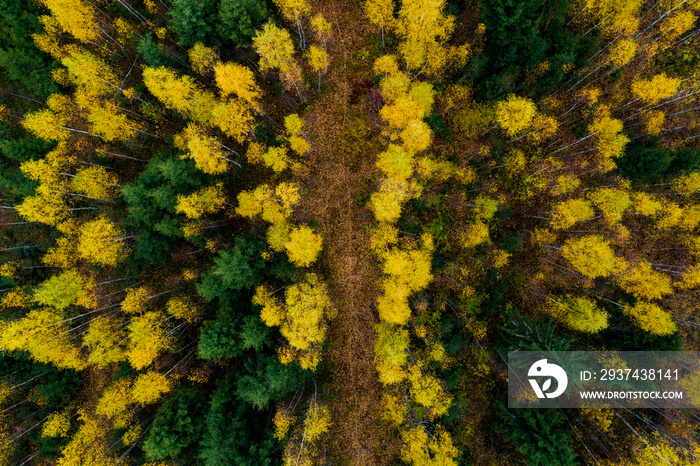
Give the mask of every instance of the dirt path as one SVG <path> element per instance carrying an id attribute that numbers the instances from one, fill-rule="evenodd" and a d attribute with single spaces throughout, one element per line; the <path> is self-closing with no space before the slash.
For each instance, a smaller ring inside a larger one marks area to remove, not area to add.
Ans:
<path id="1" fill-rule="evenodd" d="M 370 73 L 371 61 L 362 51 L 369 49 L 366 26 L 360 9 L 355 5 L 337 1 L 323 1 L 314 5 L 313 12 L 322 12 L 333 26 L 334 37 L 329 50 L 332 61 L 328 76 L 324 77 L 325 89 L 303 115 L 312 140 L 314 154 L 310 163 L 312 186 L 306 200 L 307 211 L 325 240 L 321 264 L 327 277 L 338 313 L 332 324 L 328 335 L 330 346 L 324 355 L 326 396 L 331 408 L 333 420 L 329 454 L 343 465 L 382 465 L 391 462 L 392 442 L 390 438 L 391 431 L 378 415 L 382 390 L 374 365 L 374 331 L 375 319 L 372 307 L 378 295 L 379 272 L 369 247 L 368 229 L 372 224 L 372 214 L 362 206 L 363 200 L 374 188 L 377 135 L 367 116 L 366 77 Z"/>

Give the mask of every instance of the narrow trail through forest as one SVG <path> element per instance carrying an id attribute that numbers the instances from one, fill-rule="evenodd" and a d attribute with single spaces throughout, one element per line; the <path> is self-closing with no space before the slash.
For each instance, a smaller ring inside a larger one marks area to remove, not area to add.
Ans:
<path id="1" fill-rule="evenodd" d="M 367 75 L 372 63 L 359 55 L 367 48 L 369 30 L 358 5 L 335 1 L 319 1 L 312 10 L 322 13 L 333 26 L 333 38 L 329 47 L 331 62 L 328 74 L 322 78 L 325 91 L 304 113 L 306 127 L 312 136 L 313 154 L 310 162 L 313 184 L 306 198 L 308 213 L 316 221 L 324 242 L 321 266 L 326 270 L 333 299 L 338 312 L 330 327 L 328 338 L 330 345 L 324 356 L 324 376 L 329 379 L 327 398 L 330 404 L 333 423 L 331 430 L 330 452 L 342 465 L 373 465 L 388 464 L 393 449 L 388 426 L 378 417 L 382 390 L 374 364 L 374 331 L 375 319 L 372 307 L 378 296 L 379 273 L 369 245 L 368 231 L 372 224 L 372 214 L 359 201 L 374 190 L 376 151 L 367 150 L 368 146 L 376 146 L 377 136 L 368 120 L 366 97 L 358 92 L 361 83 L 353 82 L 350 76 Z"/>

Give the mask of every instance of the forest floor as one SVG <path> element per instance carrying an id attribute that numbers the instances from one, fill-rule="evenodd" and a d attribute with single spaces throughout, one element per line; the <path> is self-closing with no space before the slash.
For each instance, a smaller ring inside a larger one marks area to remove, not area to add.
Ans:
<path id="1" fill-rule="evenodd" d="M 310 191 L 305 199 L 305 207 L 312 220 L 316 221 L 324 242 L 321 267 L 328 272 L 329 285 L 337 313 L 330 326 L 328 338 L 330 344 L 323 357 L 324 375 L 329 383 L 325 398 L 330 404 L 333 423 L 331 430 L 330 454 L 343 464 L 356 465 L 386 465 L 395 454 L 396 443 L 391 440 L 391 427 L 379 417 L 382 389 L 374 363 L 374 327 L 376 320 L 372 307 L 379 293 L 380 274 L 369 244 L 369 231 L 373 224 L 373 214 L 364 207 L 369 194 L 374 191 L 377 171 L 374 165 L 379 141 L 378 133 L 368 119 L 367 90 L 373 61 L 369 56 L 371 46 L 369 25 L 357 20 L 364 16 L 357 5 L 338 1 L 318 1 L 312 10 L 321 12 L 333 26 L 333 36 L 328 50 L 333 59 L 328 72 L 322 79 L 323 92 L 315 103 L 305 110 L 304 119 L 312 141 Z"/>

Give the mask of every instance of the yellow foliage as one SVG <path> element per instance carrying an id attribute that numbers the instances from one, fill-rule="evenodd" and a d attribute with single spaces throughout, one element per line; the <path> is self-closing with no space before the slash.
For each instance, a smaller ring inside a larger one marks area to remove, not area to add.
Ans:
<path id="1" fill-rule="evenodd" d="M 306 2 L 306 0 L 272 0 L 278 8 L 285 19 L 291 22 L 299 21 L 301 17 L 308 15 L 310 11 L 310 6 Z"/>
<path id="2" fill-rule="evenodd" d="M 410 80 L 400 72 L 396 56 L 389 54 L 384 54 L 375 61 L 373 66 L 375 74 L 381 74 L 390 75 L 386 77 L 392 77 L 401 79 L 401 92 L 399 92 L 397 96 L 408 91 L 410 87 Z M 395 97 L 389 100 L 395 100 Z M 384 83 L 384 78 L 381 82 Z M 382 83 L 382 89 L 384 86 Z"/>
<path id="3" fill-rule="evenodd" d="M 462 247 L 466 248 L 470 248 L 489 241 L 490 240 L 488 227 L 482 220 L 477 220 L 466 227 L 463 231 L 459 233 L 459 242 Z"/>
<path id="4" fill-rule="evenodd" d="M 446 43 L 455 28 L 455 18 L 444 13 L 446 2 L 442 0 L 427 1 L 423 0 L 406 0 L 401 3 L 398 19 L 394 25 L 394 29 L 400 39 L 398 49 L 409 69 L 423 71 L 429 75 L 434 75 L 441 71 L 448 59 Z"/>
<path id="5" fill-rule="evenodd" d="M 662 273 L 654 270 L 649 262 L 641 259 L 640 261 L 628 267 L 620 276 L 618 283 L 622 289 L 638 298 L 650 300 L 659 299 L 665 295 L 672 293 L 672 289 L 670 279 Z"/>
<path id="6" fill-rule="evenodd" d="M 323 15 L 319 13 L 314 16 L 310 21 L 314 36 L 316 40 L 325 45 L 328 39 L 330 38 L 332 29 L 331 24 L 327 21 Z"/>
<path id="7" fill-rule="evenodd" d="M 319 405 L 315 402 L 313 402 L 310 407 L 304 420 L 305 438 L 310 442 L 315 442 L 324 434 L 328 431 L 331 425 L 331 417 L 329 407 Z"/>
<path id="8" fill-rule="evenodd" d="M 397 396 L 386 393 L 382 395 L 382 404 L 381 417 L 390 422 L 396 427 L 402 426 L 406 419 L 406 407 Z"/>
<path id="9" fill-rule="evenodd" d="M 55 412 L 50 414 L 44 423 L 42 429 L 42 437 L 67 437 L 70 426 L 70 417 L 65 413 L 61 413 Z"/>
<path id="10" fill-rule="evenodd" d="M 89 99 L 97 96 L 104 95 L 115 92 L 115 88 L 119 85 L 118 79 L 114 72 L 105 61 L 85 51 L 77 53 L 73 53 L 69 56 L 62 59 L 61 62 L 66 68 L 68 78 L 72 83 L 77 85 Z M 53 110 L 58 111 L 54 107 Z"/>
<path id="11" fill-rule="evenodd" d="M 652 110 L 645 113 L 645 131 L 650 135 L 658 135 L 662 130 L 665 119 L 665 115 L 662 111 L 656 110 Z"/>
<path id="12" fill-rule="evenodd" d="M 660 30 L 662 31 L 664 39 L 670 42 L 691 29 L 697 19 L 696 15 L 690 11 L 677 11 L 671 15 L 667 16 L 666 18 L 660 26 Z"/>
<path id="13" fill-rule="evenodd" d="M 32 112 L 26 114 L 22 123 L 23 126 L 39 138 L 49 141 L 60 141 L 67 140 L 70 134 L 65 126 L 68 119 L 64 116 L 47 109 L 43 109 Z"/>
<path id="14" fill-rule="evenodd" d="M 135 424 L 130 426 L 127 430 L 122 437 L 122 443 L 127 446 L 130 446 L 135 444 L 141 436 L 142 432 L 142 428 L 139 424 Z"/>
<path id="15" fill-rule="evenodd" d="M 187 76 L 178 77 L 176 73 L 165 67 L 154 68 L 148 67 L 143 70 L 143 82 L 151 93 L 168 107 L 185 115 L 189 115 L 195 99 L 200 92 L 195 82 L 191 77 Z"/>
<path id="16" fill-rule="evenodd" d="M 286 221 L 282 221 L 271 225 L 267 232 L 266 236 L 268 243 L 273 250 L 279 252 L 284 251 L 286 244 L 290 241 L 289 236 L 291 230 L 291 226 Z"/>
<path id="17" fill-rule="evenodd" d="M 632 204 L 628 194 L 622 190 L 614 188 L 600 188 L 589 193 L 588 197 L 593 203 L 597 207 L 602 211 L 604 216 L 609 223 L 616 223 L 620 221 L 625 210 Z"/>
<path id="18" fill-rule="evenodd" d="M 422 187 L 413 181 L 408 181 L 392 178 L 387 178 L 382 180 L 378 191 L 371 195 L 369 208 L 373 211 L 376 219 L 380 222 L 385 222 L 394 223 L 399 219 L 403 203 L 412 197 L 419 196 Z"/>
<path id="19" fill-rule="evenodd" d="M 326 72 L 328 68 L 330 59 L 328 53 L 323 49 L 312 44 L 309 48 L 307 53 L 309 64 L 312 70 L 317 73 L 320 73 L 321 71 Z"/>
<path id="20" fill-rule="evenodd" d="M 389 147 L 378 155 L 376 165 L 385 175 L 392 178 L 406 180 L 412 175 L 412 166 L 413 158 L 410 152 L 406 151 L 404 147 L 394 144 L 390 144 Z"/>
<path id="21" fill-rule="evenodd" d="M 187 296 L 180 296 L 169 299 L 166 305 L 166 309 L 169 314 L 179 319 L 187 320 L 189 322 L 193 321 L 197 314 L 197 309 L 196 307 Z"/>
<path id="22" fill-rule="evenodd" d="M 392 27 L 396 20 L 395 19 L 393 14 L 394 10 L 394 4 L 393 0 L 367 0 L 364 5 L 364 10 L 366 15 L 370 22 L 384 31 L 385 28 Z"/>
<path id="23" fill-rule="evenodd" d="M 635 32 L 638 27 L 638 21 L 637 17 L 641 4 L 641 0 L 584 0 L 584 3 L 590 13 L 596 17 L 595 22 L 600 21 L 603 25 L 610 35 L 625 34 L 630 34 Z"/>
<path id="24" fill-rule="evenodd" d="M 246 158 L 249 163 L 254 164 L 262 164 L 263 160 L 262 158 L 267 149 L 265 145 L 261 143 L 257 142 L 251 142 L 248 146 L 246 153 Z"/>
<path id="25" fill-rule="evenodd" d="M 265 153 L 263 153 L 261 158 L 264 164 L 278 173 L 284 170 L 288 167 L 288 162 L 287 149 L 284 147 L 269 147 Z"/>
<path id="26" fill-rule="evenodd" d="M 588 333 L 595 333 L 608 327 L 608 313 L 597 307 L 593 301 L 582 297 L 576 297 L 567 295 L 551 301 L 553 302 L 547 308 L 547 312 L 571 328 L 578 331 Z"/>
<path id="27" fill-rule="evenodd" d="M 286 288 L 284 306 L 265 286 L 259 286 L 253 298 L 253 303 L 262 307 L 261 318 L 267 326 L 280 326 L 280 332 L 287 340 L 291 346 L 291 350 L 285 358 L 285 353 L 280 354 L 280 358 L 283 363 L 289 362 L 293 359 L 297 359 L 304 369 L 314 369 L 320 361 L 319 357 L 320 346 L 324 341 L 328 322 L 335 314 L 335 310 L 331 304 L 326 286 L 315 274 L 309 273 L 304 276 L 304 281 L 290 286 Z"/>
<path id="28" fill-rule="evenodd" d="M 383 222 L 372 232 L 370 239 L 372 250 L 378 253 L 382 253 L 386 251 L 388 246 L 395 244 L 398 240 L 398 228 L 389 223 Z"/>
<path id="29" fill-rule="evenodd" d="M 236 214 L 250 218 L 260 214 L 264 220 L 271 223 L 278 223 L 283 221 L 291 215 L 294 207 L 300 200 L 299 186 L 294 183 L 285 182 L 279 184 L 274 190 L 267 184 L 260 185 L 253 191 L 242 191 L 238 196 L 238 201 L 239 205 L 236 209 Z"/>
<path id="30" fill-rule="evenodd" d="M 587 128 L 590 132 L 596 134 L 597 138 L 597 148 L 601 159 L 598 164 L 604 173 L 614 168 L 614 164 L 609 163 L 612 158 L 622 156 L 625 146 L 629 142 L 629 138 L 622 133 L 623 126 L 622 121 L 611 118 L 605 108 L 601 115 Z"/>
<path id="31" fill-rule="evenodd" d="M 256 288 L 256 292 L 252 300 L 253 303 L 262 307 L 261 312 L 261 319 L 268 327 L 277 326 L 281 325 L 284 319 L 284 309 L 281 302 L 273 296 L 269 289 L 261 285 Z"/>
<path id="32" fill-rule="evenodd" d="M 76 191 L 94 199 L 112 199 L 118 182 L 116 175 L 107 171 L 104 167 L 98 166 L 91 166 L 78 171 L 71 181 L 71 184 Z"/>
<path id="33" fill-rule="evenodd" d="M 227 166 L 225 152 L 221 144 L 215 139 L 208 136 L 203 128 L 197 125 L 190 123 L 181 135 L 176 136 L 174 141 L 176 146 L 186 152 L 188 157 L 193 159 L 197 168 L 208 174 L 218 174 L 227 171 Z"/>
<path id="34" fill-rule="evenodd" d="M 215 78 L 222 97 L 227 97 L 232 94 L 242 99 L 255 107 L 260 97 L 260 90 L 255 81 L 254 73 L 246 67 L 235 63 L 218 63 L 215 67 Z"/>
<path id="35" fill-rule="evenodd" d="M 35 222 L 44 223 L 48 225 L 55 225 L 62 221 L 66 216 L 65 209 L 66 207 L 60 194 L 51 190 L 47 185 L 40 185 L 36 190 L 36 195 L 25 197 L 21 204 L 16 205 L 17 213 L 29 222 Z"/>
<path id="36" fill-rule="evenodd" d="M 376 338 L 374 347 L 376 359 L 381 361 L 388 365 L 401 367 L 406 363 L 407 357 L 407 351 L 409 344 L 409 337 L 408 330 L 386 322 L 381 322 L 375 326 Z"/>
<path id="37" fill-rule="evenodd" d="M 592 219 L 595 215 L 594 211 L 589 202 L 582 199 L 570 199 L 555 206 L 551 216 L 551 227 L 557 229 L 567 229 L 578 222 Z"/>
<path id="38" fill-rule="evenodd" d="M 557 177 L 557 178 L 554 186 L 550 192 L 555 196 L 560 196 L 568 193 L 576 189 L 580 185 L 580 181 L 578 177 L 574 175 L 561 175 Z"/>
<path id="39" fill-rule="evenodd" d="M 648 80 L 637 80 L 633 81 L 631 88 L 633 95 L 648 104 L 656 105 L 662 100 L 671 97 L 677 92 L 680 85 L 680 79 L 667 77 L 666 73 L 661 73 Z"/>
<path id="40" fill-rule="evenodd" d="M 189 58 L 192 68 L 196 73 L 204 75 L 209 74 L 213 68 L 219 61 L 219 55 L 214 49 L 207 47 L 202 42 L 197 42 L 188 52 Z"/>
<path id="41" fill-rule="evenodd" d="M 69 33 L 82 42 L 91 42 L 95 41 L 99 38 L 100 32 L 96 26 L 95 11 L 91 4 L 82 0 L 40 0 L 40 2 L 50 10 L 61 29 Z"/>
<path id="42" fill-rule="evenodd" d="M 589 235 L 576 239 L 570 239 L 563 247 L 562 254 L 578 272 L 587 277 L 592 278 L 609 276 L 617 267 L 619 262 L 610 246 L 608 241 L 599 236 L 593 235 Z"/>
<path id="43" fill-rule="evenodd" d="M 534 117 L 529 135 L 529 138 L 536 143 L 542 142 L 553 136 L 559 128 L 558 122 L 556 118 L 539 114 Z"/>
<path id="44" fill-rule="evenodd" d="M 263 27 L 256 35 L 253 39 L 253 47 L 260 57 L 260 68 L 262 72 L 272 69 L 280 70 L 283 86 L 289 90 L 296 87 L 299 92 L 298 85 L 301 79 L 301 70 L 293 58 L 294 48 L 289 32 L 268 22 Z"/>
<path id="45" fill-rule="evenodd" d="M 396 325 L 403 325 L 407 323 L 411 315 L 411 311 L 408 302 L 408 298 L 411 292 L 407 284 L 396 277 L 385 279 L 382 284 L 382 295 L 378 298 L 377 305 L 377 310 L 381 321 L 390 323 Z"/>
<path id="46" fill-rule="evenodd" d="M 240 101 L 229 99 L 228 101 L 222 102 L 212 103 L 210 107 L 207 107 L 208 103 L 202 103 L 201 109 L 212 108 L 210 116 L 204 115 L 201 120 L 207 117 L 229 137 L 233 138 L 239 143 L 243 143 L 253 127 L 254 119 L 248 107 Z"/>
<path id="47" fill-rule="evenodd" d="M 652 216 L 656 214 L 662 207 L 661 202 L 657 201 L 655 197 L 642 192 L 632 193 L 632 198 L 633 206 L 635 213 L 646 216 Z"/>
<path id="48" fill-rule="evenodd" d="M 426 155 L 417 158 L 414 165 L 415 175 L 426 180 L 432 180 L 445 181 L 455 175 L 459 181 L 464 184 L 470 183 L 474 178 L 474 174 L 470 167 L 459 168 L 454 164 L 444 160 L 438 160 Z"/>
<path id="49" fill-rule="evenodd" d="M 146 303 L 149 298 L 149 290 L 144 287 L 140 287 L 138 288 L 132 288 L 127 290 L 126 295 L 121 304 L 122 311 L 128 314 L 140 314 L 145 311 Z"/>
<path id="50" fill-rule="evenodd" d="M 302 225 L 291 230 L 289 234 L 289 239 L 285 244 L 285 249 L 291 262 L 299 267 L 305 267 L 311 265 L 316 259 L 322 248 L 322 239 L 320 235 L 316 234 L 312 228 Z"/>
<path id="51" fill-rule="evenodd" d="M 325 321 L 333 315 L 335 311 L 331 304 L 326 286 L 315 274 L 310 273 L 305 276 L 304 282 L 290 286 L 285 290 L 285 321 L 281 326 L 280 331 L 294 348 L 303 350 L 314 344 L 321 344 L 325 337 L 326 326 Z"/>
<path id="52" fill-rule="evenodd" d="M 137 132 L 136 128 L 137 124 L 124 115 L 117 106 L 107 101 L 101 105 L 91 107 L 86 119 L 90 124 L 90 130 L 94 133 L 102 137 L 106 142 L 119 141 L 127 141 L 135 136 Z"/>
<path id="53" fill-rule="evenodd" d="M 639 301 L 633 306 L 625 306 L 622 311 L 631 317 L 641 329 L 646 331 L 655 335 L 669 335 L 677 331 L 676 326 L 669 314 L 655 304 Z"/>
<path id="54" fill-rule="evenodd" d="M 397 77 L 389 77 L 381 81 L 382 94 L 383 94 L 388 103 L 380 109 L 380 115 L 383 120 L 387 122 L 389 126 L 395 129 L 403 129 L 412 121 L 421 120 L 429 114 L 434 100 L 434 90 L 432 85 L 426 82 L 412 84 L 407 93 L 403 90 L 387 88 L 387 85 L 392 83 Z M 403 77 L 402 80 L 407 78 Z"/>
<path id="55" fill-rule="evenodd" d="M 124 257 L 125 252 L 123 239 L 121 239 L 122 232 L 114 223 L 103 217 L 97 219 L 87 222 L 81 226 L 77 249 L 79 256 L 95 264 L 114 266 Z"/>
<path id="56" fill-rule="evenodd" d="M 669 201 L 662 202 L 662 208 L 657 217 L 656 226 L 661 230 L 665 230 L 679 225 L 683 219 L 684 211 L 679 205 Z"/>
<path id="57" fill-rule="evenodd" d="M 508 263 L 510 256 L 510 254 L 503 250 L 498 250 L 494 252 L 493 259 L 493 268 L 499 269 L 505 267 Z"/>
<path id="58" fill-rule="evenodd" d="M 26 307 L 31 304 L 32 297 L 27 291 L 26 287 L 19 287 L 5 293 L 2 298 L 0 302 L 0 309 L 17 308 L 22 308 Z"/>
<path id="59" fill-rule="evenodd" d="M 154 371 L 149 372 L 138 375 L 131 388 L 131 396 L 133 401 L 145 405 L 157 402 L 163 395 L 171 390 L 171 385 L 167 378 L 162 374 Z"/>
<path id="60" fill-rule="evenodd" d="M 182 195 L 177 195 L 177 203 L 175 207 L 176 212 L 183 213 L 188 219 L 198 219 L 207 214 L 213 214 L 218 212 L 224 208 L 227 200 L 224 191 L 223 183 L 219 182 L 212 186 L 207 187 L 186 196 Z"/>
<path id="61" fill-rule="evenodd" d="M 432 141 L 432 131 L 428 125 L 422 120 L 413 120 L 408 122 L 400 134 L 401 139 L 403 144 L 403 148 L 411 154 L 415 154 L 429 148 Z"/>
<path id="62" fill-rule="evenodd" d="M 112 363 L 117 362 L 121 362 L 127 359 L 124 347 L 124 342 L 126 335 L 125 330 L 121 328 L 121 322 L 112 317 L 102 316 L 91 321 L 86 332 L 83 336 L 83 343 L 89 350 L 88 362 L 95 365 L 99 368 L 103 368 Z"/>
<path id="63" fill-rule="evenodd" d="M 682 281 L 676 283 L 676 287 L 677 286 L 681 289 L 695 289 L 700 287 L 700 267 L 696 266 L 693 266 L 688 268 L 683 272 L 682 277 Z"/>
<path id="64" fill-rule="evenodd" d="M 171 343 L 162 325 L 164 320 L 162 314 L 155 312 L 147 312 L 141 315 L 134 316 L 128 326 L 129 334 L 129 344 L 127 352 L 130 363 L 136 370 L 141 369 L 151 364 L 158 356 L 161 353 L 169 348 Z"/>
<path id="65" fill-rule="evenodd" d="M 131 382 L 126 379 L 122 379 L 113 383 L 105 389 L 96 406 L 96 413 L 113 419 L 125 413 L 132 402 L 131 389 Z"/>
<path id="66" fill-rule="evenodd" d="M 410 367 L 408 373 L 408 378 L 410 385 L 410 392 L 413 401 L 429 410 L 429 418 L 434 419 L 442 416 L 447 413 L 452 402 L 452 397 L 443 387 L 438 379 L 426 373 L 417 364 Z"/>
<path id="67" fill-rule="evenodd" d="M 612 64 L 619 67 L 628 64 L 634 57 L 637 50 L 637 45 L 635 41 L 630 39 L 622 39 L 612 46 L 609 55 L 609 59 Z"/>
<path id="68" fill-rule="evenodd" d="M 685 194 L 693 194 L 700 191 L 700 173 L 696 172 L 691 172 L 691 173 L 677 177 L 674 181 L 674 188 L 677 192 Z"/>
<path id="69" fill-rule="evenodd" d="M 290 145 L 292 150 L 299 155 L 305 155 L 310 149 L 310 145 L 303 132 L 304 121 L 296 114 L 292 114 L 285 117 L 285 127 Z"/>
<path id="70" fill-rule="evenodd" d="M 520 133 L 528 129 L 533 124 L 537 111 L 535 104 L 530 99 L 510 94 L 507 99 L 499 101 L 496 105 L 495 110 L 495 120 L 504 130 L 510 137 L 514 137 Z"/>
<path id="71" fill-rule="evenodd" d="M 275 432 L 275 436 L 279 441 L 285 438 L 290 428 L 293 424 L 295 422 L 295 418 L 292 413 L 278 405 L 275 415 L 273 419 L 273 423 Z"/>
<path id="72" fill-rule="evenodd" d="M 62 316 L 55 310 L 46 307 L 45 309 L 31 311 L 27 316 L 21 319 L 0 324 L 0 348 L 9 351 L 21 350 L 29 352 L 33 359 L 42 363 L 51 363 L 60 368 L 82 369 L 85 365 L 80 356 L 79 349 L 71 344 L 62 321 Z"/>
<path id="73" fill-rule="evenodd" d="M 457 466 L 456 458 L 459 454 L 459 450 L 453 444 L 450 434 L 440 427 L 436 429 L 436 433 L 430 437 L 423 426 L 414 427 L 402 432 L 402 439 L 404 444 L 401 450 L 401 456 L 404 461 L 414 466 Z"/>
<path id="74" fill-rule="evenodd" d="M 15 278 L 19 268 L 19 261 L 9 261 L 4 263 L 0 267 L 0 277 L 6 278 L 11 280 Z"/>
<path id="75" fill-rule="evenodd" d="M 104 420 L 85 411 L 81 411 L 79 417 L 81 424 L 78 430 L 73 436 L 70 441 L 61 451 L 61 456 L 56 464 L 59 466 L 82 466 L 86 465 L 95 466 L 113 466 L 118 463 L 118 459 L 112 455 L 112 451 L 107 438 L 108 430 L 104 428 Z"/>

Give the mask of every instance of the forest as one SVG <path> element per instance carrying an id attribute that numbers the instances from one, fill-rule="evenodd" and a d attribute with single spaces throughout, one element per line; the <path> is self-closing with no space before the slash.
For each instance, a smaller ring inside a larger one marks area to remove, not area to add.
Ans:
<path id="1" fill-rule="evenodd" d="M 700 351 L 700 0 L 0 0 L 0 465 L 289 466 L 334 465 L 460 466 L 700 465 L 700 414 L 697 409 L 508 409 L 508 351 Z M 684 381 L 700 404 L 700 377 Z"/>

